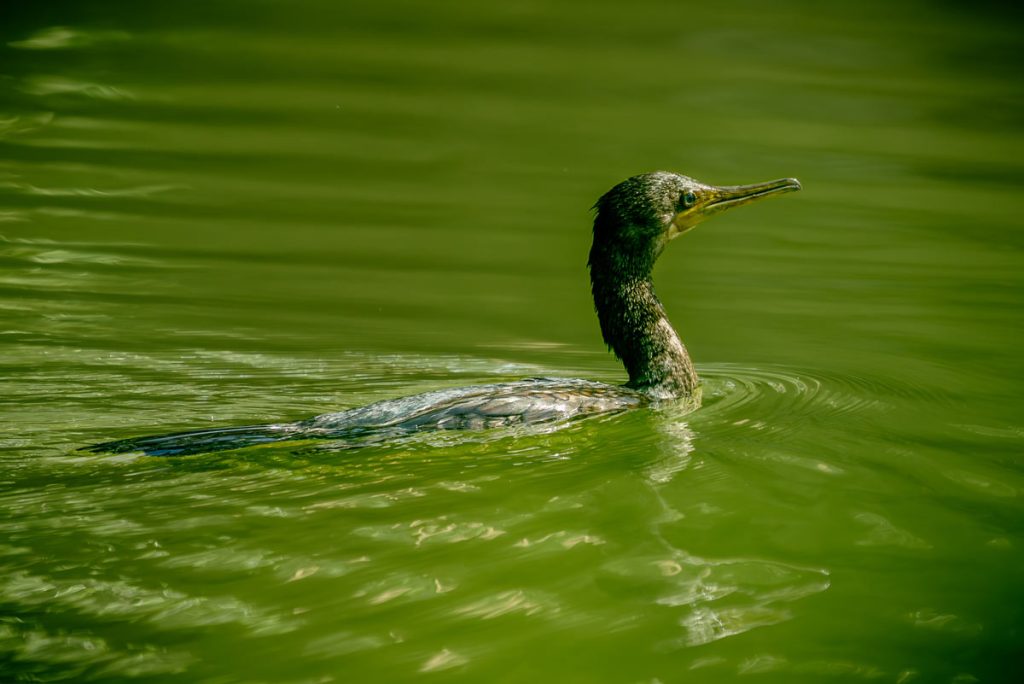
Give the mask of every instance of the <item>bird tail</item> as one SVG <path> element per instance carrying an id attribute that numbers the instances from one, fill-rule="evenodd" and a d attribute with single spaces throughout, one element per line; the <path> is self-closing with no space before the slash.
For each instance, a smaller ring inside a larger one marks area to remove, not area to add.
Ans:
<path id="1" fill-rule="evenodd" d="M 232 450 L 250 446 L 294 439 L 296 435 L 295 425 L 285 424 L 268 424 L 210 429 L 125 439 L 97 444 L 84 447 L 79 450 L 95 453 L 116 453 L 139 452 L 154 456 L 182 456 L 203 453 Z"/>

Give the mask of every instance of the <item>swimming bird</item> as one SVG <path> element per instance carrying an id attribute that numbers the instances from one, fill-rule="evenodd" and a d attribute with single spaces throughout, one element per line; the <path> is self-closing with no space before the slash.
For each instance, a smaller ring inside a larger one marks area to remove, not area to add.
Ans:
<path id="1" fill-rule="evenodd" d="M 567 420 L 681 399 L 699 407 L 700 383 L 689 355 L 655 293 L 652 281 L 652 268 L 668 243 L 713 215 L 760 199 L 802 188 L 794 177 L 741 186 L 712 186 L 683 175 L 669 172 L 653 172 L 632 177 L 611 188 L 594 205 L 593 241 L 588 262 L 594 304 L 605 344 L 622 362 L 630 379 L 622 386 L 584 380 L 535 378 L 514 382 L 440 390 L 376 403 L 296 422 L 210 429 L 120 440 L 84 447 L 85 451 L 115 453 L 140 451 L 151 455 L 171 456 L 228 450 L 272 442 L 323 438 L 354 442 L 434 429 L 474 429 Z"/>

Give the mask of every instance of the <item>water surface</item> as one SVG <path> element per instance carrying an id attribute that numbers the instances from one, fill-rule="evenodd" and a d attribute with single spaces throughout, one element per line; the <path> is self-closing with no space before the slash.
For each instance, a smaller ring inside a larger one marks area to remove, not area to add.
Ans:
<path id="1" fill-rule="evenodd" d="M 1024 293 L 1020 187 L 1024 175 L 1018 17 L 932 4 L 834 6 L 797 2 L 712 5 L 524 2 L 500 7 L 459 3 L 217 3 L 169 8 L 49 3 L 3 10 L 0 32 L 0 300 L 2 315 L 0 466 L 0 672 L 11 681 L 321 682 L 329 681 L 788 682 L 1014 682 L 1021 676 L 1024 539 L 1019 301 Z M 418 391 L 541 375 L 623 381 L 624 373 L 602 347 L 584 270 L 593 200 L 621 178 L 662 167 L 724 185 L 797 175 L 805 191 L 720 217 L 670 245 L 655 282 L 704 379 L 705 408 L 689 415 L 667 408 L 574 423 L 561 429 L 422 435 L 352 451 L 309 442 L 180 459 L 82 455 L 77 446 L 151 432 L 300 418 Z"/>

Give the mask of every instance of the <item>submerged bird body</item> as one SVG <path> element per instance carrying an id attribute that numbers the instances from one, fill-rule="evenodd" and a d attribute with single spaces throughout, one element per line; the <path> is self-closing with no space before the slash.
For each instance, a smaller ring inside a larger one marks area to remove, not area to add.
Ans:
<path id="1" fill-rule="evenodd" d="M 568 420 L 688 397 L 695 407 L 699 402 L 699 380 L 689 355 L 655 293 L 650 272 L 668 242 L 714 213 L 764 197 L 801 188 L 794 178 L 753 185 L 725 187 L 710 186 L 676 173 L 656 172 L 630 178 L 608 191 L 595 205 L 594 239 L 589 258 L 592 293 L 604 340 L 624 365 L 630 379 L 624 387 L 583 380 L 541 379 L 440 390 L 375 403 L 298 422 L 211 429 L 115 441 L 86 447 L 88 451 L 118 453 L 140 451 L 153 455 L 183 455 L 233 449 L 265 443 L 309 439 L 349 440 L 354 443 L 424 430 L 475 429 Z"/>
<path id="2" fill-rule="evenodd" d="M 117 453 L 142 451 L 155 456 L 177 456 L 239 448 L 275 442 L 309 439 L 326 439 L 344 441 L 357 445 L 426 430 L 473 430 L 568 420 L 596 414 L 606 414 L 649 404 L 652 400 L 647 394 L 624 387 L 583 380 L 538 378 L 514 382 L 439 390 L 374 403 L 297 422 L 200 430 L 157 436 L 127 439 L 88 447 L 90 451 Z"/>

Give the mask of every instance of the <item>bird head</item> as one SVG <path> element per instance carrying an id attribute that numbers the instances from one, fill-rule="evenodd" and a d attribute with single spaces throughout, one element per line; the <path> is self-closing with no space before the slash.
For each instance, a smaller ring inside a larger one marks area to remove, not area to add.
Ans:
<path id="1" fill-rule="evenodd" d="M 716 186 L 708 185 L 689 177 L 669 172 L 653 172 L 632 177 L 618 184 L 602 196 L 594 206 L 597 212 L 594 225 L 595 248 L 600 244 L 621 252 L 628 252 L 651 265 L 669 241 L 690 230 L 707 218 L 723 211 L 764 198 L 801 189 L 799 181 L 789 178 L 748 185 L 734 186 Z"/>

